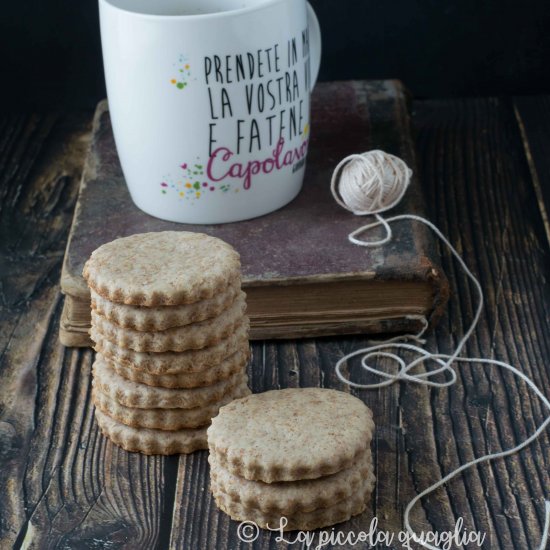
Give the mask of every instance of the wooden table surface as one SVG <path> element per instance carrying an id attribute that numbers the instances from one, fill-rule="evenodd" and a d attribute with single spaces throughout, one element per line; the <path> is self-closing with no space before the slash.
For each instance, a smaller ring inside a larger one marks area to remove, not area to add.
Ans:
<path id="1" fill-rule="evenodd" d="M 62 302 L 58 282 L 92 118 L 92 112 L 73 115 L 6 115 L 0 121 L 0 548 L 127 549 L 174 548 L 184 549 L 287 548 L 264 531 L 253 545 L 238 542 L 237 523 L 217 511 L 209 494 L 206 452 L 163 458 L 126 453 L 102 438 L 93 419 L 90 391 L 91 350 L 65 349 L 56 341 Z M 486 305 L 478 328 L 466 348 L 466 355 L 503 359 L 519 367 L 550 396 L 550 299 L 548 221 L 543 204 L 550 204 L 550 97 L 421 101 L 414 103 L 419 165 L 432 220 L 447 234 L 479 278 L 486 296 Z M 337 529 L 347 531 L 367 528 L 375 515 L 382 530 L 400 531 L 405 504 L 418 492 L 473 457 L 512 447 L 534 431 L 547 414 L 539 400 L 510 374 L 476 365 L 459 365 L 457 385 L 445 390 L 402 384 L 375 391 L 353 391 L 373 409 L 377 427 L 373 447 L 378 482 L 367 512 Z M 550 498 L 550 435 L 548 431 L 520 454 L 472 469 L 422 501 L 411 514 L 416 529 L 450 530 L 460 516 L 468 529 L 486 532 L 485 549 L 538 549 L 544 520 L 544 500 Z M 333 372 L 337 358 L 367 343 L 363 338 L 352 338 L 254 343 L 250 369 L 252 390 L 256 392 L 292 386 L 323 386 L 344 389 Z M 442 261 L 454 290 L 446 315 L 429 339 L 430 350 L 451 351 L 471 318 L 475 305 L 474 294 L 446 253 Z"/>

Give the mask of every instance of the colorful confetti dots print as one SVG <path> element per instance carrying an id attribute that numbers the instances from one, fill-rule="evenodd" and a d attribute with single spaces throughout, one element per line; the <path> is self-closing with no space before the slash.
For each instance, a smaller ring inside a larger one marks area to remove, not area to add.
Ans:
<path id="1" fill-rule="evenodd" d="M 188 85 L 191 78 L 191 66 L 186 57 L 181 55 L 177 64 L 176 63 L 172 64 L 177 68 L 178 76 L 170 79 L 171 84 L 176 86 L 175 87 L 180 90 L 185 89 Z"/>
<path id="2" fill-rule="evenodd" d="M 188 201 L 192 203 L 197 200 L 205 200 L 215 191 L 239 193 L 241 190 L 240 186 L 232 187 L 231 183 L 211 182 L 206 179 L 204 167 L 197 156 L 196 163 L 184 162 L 179 165 L 179 174 L 175 177 L 168 175 L 165 176 L 165 180 L 160 183 L 160 190 L 162 194 L 176 197 L 178 201 Z"/>

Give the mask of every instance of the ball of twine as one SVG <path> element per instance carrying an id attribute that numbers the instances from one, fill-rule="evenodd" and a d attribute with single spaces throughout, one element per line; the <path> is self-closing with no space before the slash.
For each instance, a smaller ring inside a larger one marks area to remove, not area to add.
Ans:
<path id="1" fill-rule="evenodd" d="M 412 171 L 402 159 L 380 150 L 373 150 L 360 154 L 354 154 L 347 157 L 340 162 L 334 171 L 331 183 L 331 191 L 338 204 L 357 215 L 372 215 L 386 211 L 399 203 L 406 191 L 411 181 Z"/>

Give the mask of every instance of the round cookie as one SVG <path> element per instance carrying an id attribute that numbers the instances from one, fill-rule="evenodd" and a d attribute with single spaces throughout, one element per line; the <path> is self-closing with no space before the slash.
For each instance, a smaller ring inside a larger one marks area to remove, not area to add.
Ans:
<path id="1" fill-rule="evenodd" d="M 91 316 L 92 325 L 98 328 L 105 338 L 121 347 L 140 352 L 151 352 L 184 351 L 190 349 L 199 349 L 213 344 L 233 333 L 245 315 L 246 309 L 245 294 L 241 293 L 231 306 L 216 317 L 181 327 L 176 327 L 156 332 L 143 332 L 120 327 L 92 309 Z"/>
<path id="2" fill-rule="evenodd" d="M 320 388 L 292 388 L 270 391 L 236 400 L 221 408 L 208 430 L 208 441 L 210 453 L 215 455 L 215 461 L 235 475 L 251 480 L 263 481 L 267 483 L 308 479 L 329 475 L 351 466 L 357 458 L 369 445 L 372 438 L 374 426 L 370 409 L 360 400 L 344 392 Z"/>
<path id="3" fill-rule="evenodd" d="M 343 500 L 351 498 L 354 493 L 367 477 L 374 483 L 373 467 L 371 451 L 368 447 L 350 467 L 331 475 L 309 480 L 267 483 L 247 480 L 233 474 L 218 464 L 214 454 L 209 455 L 210 475 L 217 488 L 233 501 L 238 502 L 245 508 L 250 508 L 269 514 L 279 513 L 285 515 L 301 512 L 310 512 L 317 509 L 329 507 Z"/>
<path id="4" fill-rule="evenodd" d="M 347 520 L 363 512 L 366 508 L 367 499 L 372 492 L 374 484 L 374 476 L 366 476 L 349 497 L 330 506 L 305 512 L 266 513 L 254 508 L 247 508 L 241 503 L 234 500 L 220 489 L 215 481 L 211 481 L 211 489 L 217 505 L 233 519 L 239 521 L 252 521 L 262 528 L 276 530 L 282 527 L 283 531 L 299 530 L 306 531 L 333 525 Z M 286 525 L 281 522 L 283 516 L 287 521 Z"/>
<path id="5" fill-rule="evenodd" d="M 160 331 L 175 327 L 182 326 L 216 317 L 232 304 L 240 292 L 240 281 L 237 279 L 229 285 L 225 291 L 216 295 L 211 298 L 197 302 L 176 306 L 169 306 L 147 307 L 122 304 L 109 301 L 91 289 L 91 304 L 93 309 L 116 325 L 140 331 Z"/>
<path id="6" fill-rule="evenodd" d="M 104 393 L 124 406 L 129 407 L 148 409 L 155 408 L 174 408 L 188 409 L 202 406 L 217 401 L 236 386 L 247 382 L 246 372 L 236 372 L 228 378 L 209 386 L 187 389 L 178 389 L 158 388 L 137 383 L 123 378 L 115 372 L 111 365 L 98 354 L 92 368 L 93 376 L 92 384 Z"/>
<path id="7" fill-rule="evenodd" d="M 191 453 L 197 450 L 207 449 L 206 428 L 186 429 L 174 431 L 168 431 L 138 428 L 134 428 L 118 422 L 96 408 L 95 416 L 102 433 L 113 442 L 127 451 L 138 452 L 149 455 L 155 454 L 166 455 L 185 453 Z"/>
<path id="8" fill-rule="evenodd" d="M 90 288 L 108 300 L 126 304 L 146 306 L 176 305 L 187 304 L 211 298 L 217 294 L 224 292 L 231 283 L 240 278 L 240 259 L 238 253 L 228 244 L 219 239 L 204 234 L 181 231 L 167 231 L 163 232 L 136 234 L 115 240 L 101 246 L 93 252 L 84 267 L 83 274 Z"/>
<path id="9" fill-rule="evenodd" d="M 242 397 L 251 394 L 248 387 L 244 382 L 231 390 L 218 401 L 204 406 L 187 409 L 162 409 L 158 408 L 144 409 L 125 407 L 95 387 L 92 393 L 92 400 L 97 408 L 112 419 L 131 427 L 164 430 L 175 430 L 195 428 L 209 425 L 212 417 L 216 415 L 220 407 L 227 404 L 233 399 Z"/>
<path id="10" fill-rule="evenodd" d="M 225 359 L 236 352 L 244 349 L 249 350 L 248 334 L 249 328 L 248 318 L 244 317 L 237 326 L 234 333 L 230 334 L 225 338 L 204 348 L 187 350 L 180 352 L 139 352 L 121 347 L 114 343 L 107 340 L 98 327 L 92 326 L 90 333 L 92 339 L 95 343 L 94 349 L 111 361 L 153 375 L 191 373 L 202 372 L 219 364 Z"/>
<path id="11" fill-rule="evenodd" d="M 120 364 L 115 361 L 109 361 L 111 366 L 119 375 L 128 380 L 142 384 L 156 387 L 171 388 L 193 388 L 211 385 L 228 378 L 235 373 L 239 371 L 246 371 L 246 366 L 250 357 L 250 352 L 247 345 L 246 349 L 237 352 L 225 359 L 218 365 L 199 372 L 168 374 L 151 374 Z"/>

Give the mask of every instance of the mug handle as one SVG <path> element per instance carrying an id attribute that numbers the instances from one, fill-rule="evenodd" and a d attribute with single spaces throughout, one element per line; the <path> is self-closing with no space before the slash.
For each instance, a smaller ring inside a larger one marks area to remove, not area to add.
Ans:
<path id="1" fill-rule="evenodd" d="M 308 25 L 310 37 L 310 55 L 312 71 L 311 89 L 312 91 L 317 81 L 320 67 L 322 47 L 321 32 L 319 22 L 314 10 L 309 2 L 307 4 Z"/>

